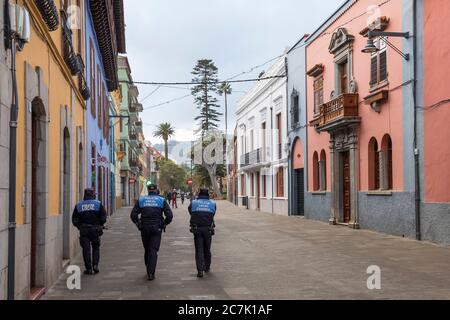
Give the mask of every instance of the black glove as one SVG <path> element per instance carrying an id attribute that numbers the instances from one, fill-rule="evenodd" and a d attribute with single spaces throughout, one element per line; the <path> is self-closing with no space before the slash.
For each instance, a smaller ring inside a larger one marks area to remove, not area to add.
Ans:
<path id="1" fill-rule="evenodd" d="M 139 231 L 142 231 L 142 226 L 140 221 L 139 220 L 136 224 L 137 227 Z"/>

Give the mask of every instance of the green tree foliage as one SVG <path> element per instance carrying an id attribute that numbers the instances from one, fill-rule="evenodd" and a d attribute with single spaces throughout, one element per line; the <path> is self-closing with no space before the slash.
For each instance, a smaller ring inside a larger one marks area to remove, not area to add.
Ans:
<path id="1" fill-rule="evenodd" d="M 177 164 L 170 160 L 162 159 L 157 160 L 157 165 L 159 169 L 159 175 L 158 186 L 161 192 L 165 192 L 169 190 L 176 189 L 187 190 L 187 183 L 186 185 L 187 177 L 187 173 L 185 169 Z"/>
<path id="2" fill-rule="evenodd" d="M 219 118 L 222 114 L 217 110 L 219 107 L 216 96 L 219 92 L 218 87 L 218 70 L 213 61 L 208 59 L 203 59 L 198 61 L 192 72 L 194 77 L 192 81 L 199 84 L 192 87 L 191 92 L 195 99 L 195 103 L 200 111 L 200 115 L 195 118 L 195 121 L 199 121 L 199 132 L 202 132 L 202 137 L 205 131 L 207 131 L 218 128 Z"/>

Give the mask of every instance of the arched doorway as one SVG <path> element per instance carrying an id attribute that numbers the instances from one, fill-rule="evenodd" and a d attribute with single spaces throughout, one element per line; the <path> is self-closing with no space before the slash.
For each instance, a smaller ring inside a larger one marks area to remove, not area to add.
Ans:
<path id="1" fill-rule="evenodd" d="M 298 137 L 294 143 L 292 155 L 293 189 L 293 215 L 303 216 L 305 213 L 305 180 L 304 159 L 303 146 L 301 141 Z"/>
<path id="2" fill-rule="evenodd" d="M 63 260 L 70 260 L 70 209 L 71 211 L 70 202 L 70 192 L 71 188 L 70 173 L 70 163 L 71 159 L 70 148 L 70 135 L 69 131 L 67 127 L 65 127 L 63 133 L 63 185 L 63 245 Z"/>
<path id="3" fill-rule="evenodd" d="M 46 232 L 45 223 L 47 216 L 47 132 L 46 128 L 47 124 L 45 107 L 41 98 L 35 98 L 31 104 L 32 115 L 31 116 L 31 222 L 31 239 L 30 272 L 30 290 L 31 294 L 45 287 L 45 246 L 41 245 L 46 242 Z"/>

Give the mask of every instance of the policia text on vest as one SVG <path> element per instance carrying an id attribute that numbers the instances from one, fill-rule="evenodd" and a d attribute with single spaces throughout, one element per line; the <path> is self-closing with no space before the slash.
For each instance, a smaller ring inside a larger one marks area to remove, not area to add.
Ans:
<path id="1" fill-rule="evenodd" d="M 85 190 L 84 200 L 80 202 L 76 205 L 72 215 L 72 222 L 75 227 L 79 229 L 80 233 L 80 244 L 82 248 L 85 267 L 85 274 L 90 275 L 99 273 L 100 252 L 100 238 L 103 234 L 104 226 L 107 220 L 107 214 L 105 209 L 101 202 L 95 200 L 95 192 L 90 189 Z"/>
<path id="2" fill-rule="evenodd" d="M 131 213 L 131 219 L 141 232 L 141 236 L 145 252 L 144 256 L 148 280 L 151 281 L 155 279 L 155 275 L 158 253 L 160 247 L 162 234 L 163 230 L 172 222 L 173 214 L 169 205 L 164 198 L 160 197 L 157 193 L 157 188 L 153 185 L 148 185 L 149 195 L 140 197 L 136 203 Z"/>
<path id="3" fill-rule="evenodd" d="M 205 272 L 207 273 L 210 271 L 211 263 L 211 250 L 212 236 L 214 235 L 215 231 L 214 217 L 216 213 L 216 204 L 209 199 L 209 194 L 208 190 L 201 190 L 197 199 L 192 202 L 189 206 L 189 212 L 191 216 L 190 223 L 191 227 L 191 231 L 194 235 L 195 249 L 195 256 L 198 274 L 199 279 L 203 277 Z"/>

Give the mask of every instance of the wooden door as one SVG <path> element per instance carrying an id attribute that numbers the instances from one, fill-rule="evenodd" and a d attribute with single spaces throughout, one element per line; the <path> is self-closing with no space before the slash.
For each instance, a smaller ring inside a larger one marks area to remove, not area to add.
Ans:
<path id="1" fill-rule="evenodd" d="M 349 223 L 351 220 L 351 188 L 350 165 L 350 159 L 349 152 L 345 152 L 342 154 L 343 164 L 343 217 L 344 223 Z"/>
<path id="2" fill-rule="evenodd" d="M 304 178 L 304 169 L 299 169 L 295 170 L 295 180 L 296 206 L 296 210 L 295 214 L 298 215 L 303 216 L 305 212 L 305 196 L 304 191 L 305 193 Z"/>
<path id="3" fill-rule="evenodd" d="M 259 210 L 261 207 L 261 185 L 260 172 L 257 172 L 256 176 L 257 182 L 257 209 Z"/>

